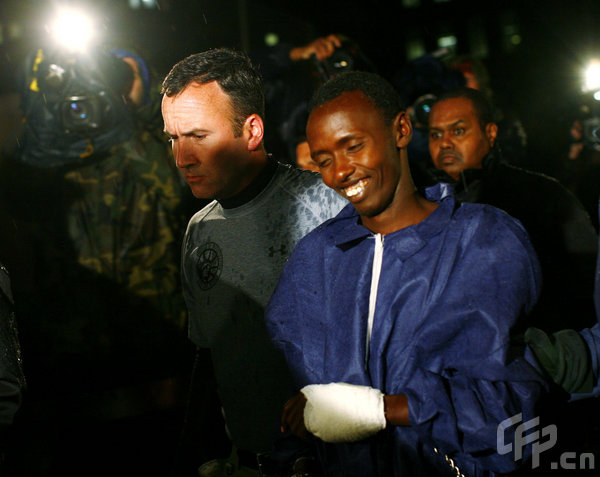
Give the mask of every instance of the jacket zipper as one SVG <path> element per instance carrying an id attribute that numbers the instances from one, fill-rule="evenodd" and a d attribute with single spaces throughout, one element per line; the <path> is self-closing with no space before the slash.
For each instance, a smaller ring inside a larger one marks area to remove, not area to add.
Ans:
<path id="1" fill-rule="evenodd" d="M 382 264 L 384 241 L 384 236 L 381 234 L 375 234 L 375 243 L 373 261 L 372 275 L 369 302 L 369 310 L 367 326 L 366 341 L 365 365 L 367 368 L 369 357 L 371 337 L 376 306 L 377 296 Z"/>

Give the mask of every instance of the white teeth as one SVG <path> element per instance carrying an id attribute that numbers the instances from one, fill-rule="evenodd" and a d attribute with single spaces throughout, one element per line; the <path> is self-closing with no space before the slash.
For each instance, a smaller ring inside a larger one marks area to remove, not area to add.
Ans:
<path id="1" fill-rule="evenodd" d="M 353 197 L 364 192 L 366 181 L 366 179 L 363 179 L 351 186 L 344 189 L 344 192 L 347 197 Z"/>

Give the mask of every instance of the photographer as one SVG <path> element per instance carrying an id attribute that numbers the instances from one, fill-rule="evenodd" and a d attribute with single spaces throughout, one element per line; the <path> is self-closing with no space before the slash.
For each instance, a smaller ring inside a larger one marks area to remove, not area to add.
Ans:
<path id="1" fill-rule="evenodd" d="M 187 218 L 186 201 L 190 195 L 173 163 L 169 145 L 163 137 L 158 88 L 150 68 L 141 55 L 130 49 L 103 46 L 86 53 L 72 54 L 59 49 L 38 49 L 27 60 L 22 78 L 22 106 L 25 122 L 19 149 L 9 168 L 14 184 L 7 198 L 16 221 L 30 229 L 35 273 L 31 290 L 15 286 L 24 330 L 24 345 L 28 350 L 28 378 L 31 384 L 30 399 L 56 407 L 44 416 L 53 421 L 34 434 L 51 446 L 27 445 L 54 461 L 59 449 L 82 445 L 84 438 L 62 443 L 70 435 L 60 429 L 82 426 L 91 433 L 83 423 L 101 416 L 105 421 L 177 405 L 173 378 L 179 378 L 188 358 L 185 337 L 185 312 L 179 277 L 180 245 Z M 108 443 L 72 452 L 84 461 L 99 460 L 92 452 L 106 453 Z M 60 468 L 64 462 L 46 464 Z M 120 402 L 106 392 L 115 392 Z M 151 432 L 144 439 L 157 438 Z M 78 466 L 77 458 L 68 464 Z"/>
<path id="2" fill-rule="evenodd" d="M 341 72 L 351 70 L 375 71 L 375 66 L 354 41 L 343 34 L 330 34 L 315 39 L 303 45 L 294 46 L 284 43 L 268 48 L 253 52 L 251 56 L 254 63 L 258 65 L 265 82 L 266 118 L 267 125 L 265 143 L 269 151 L 282 160 L 304 169 L 318 170 L 310 158 L 305 135 L 305 127 L 308 116 L 307 111 L 307 103 L 318 87 L 331 77 Z"/>
<path id="3" fill-rule="evenodd" d="M 600 194 L 600 119 L 588 113 L 580 118 L 573 121 L 569 131 L 570 137 L 570 142 L 567 157 L 564 166 L 565 171 L 561 179 L 570 190 L 576 195 L 588 212 L 597 231 L 600 227 L 597 213 L 598 201 Z"/>

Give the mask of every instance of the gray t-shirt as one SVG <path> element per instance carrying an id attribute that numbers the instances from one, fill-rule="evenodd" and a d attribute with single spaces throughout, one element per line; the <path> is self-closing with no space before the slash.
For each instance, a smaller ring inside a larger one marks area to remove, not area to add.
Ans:
<path id="1" fill-rule="evenodd" d="M 210 349 L 220 396 L 230 437 L 238 448 L 253 451 L 270 451 L 285 400 L 291 396 L 291 381 L 284 359 L 271 345 L 264 323 L 264 310 L 276 286 L 282 269 L 296 243 L 318 225 L 337 214 L 348 203 L 324 184 L 319 174 L 279 164 L 274 176 L 264 190 L 248 203 L 233 209 L 225 209 L 215 200 L 192 217 L 184 239 L 182 277 L 189 318 L 189 337 L 198 346 Z"/>

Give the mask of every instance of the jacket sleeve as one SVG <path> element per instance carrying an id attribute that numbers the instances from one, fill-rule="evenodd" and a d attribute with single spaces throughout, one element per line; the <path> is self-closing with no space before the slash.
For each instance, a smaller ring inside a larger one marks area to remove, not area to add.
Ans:
<path id="1" fill-rule="evenodd" d="M 525 460 L 531 452 L 531 444 L 524 449 L 514 442 L 516 426 L 538 417 L 537 403 L 547 388 L 543 377 L 524 358 L 524 346 L 511 338 L 526 322 L 526 316 L 535 303 L 540 289 L 539 264 L 524 230 L 507 216 L 492 214 L 492 219 L 481 223 L 477 230 L 462 235 L 456 257 L 452 257 L 452 271 L 438 295 L 427 299 L 433 301 L 425 326 L 416 333 L 413 353 L 415 374 L 404 389 L 395 390 L 408 396 L 410 423 L 424 441 L 458 461 L 465 460 L 478 467 L 499 472 L 509 472 Z M 518 422 L 507 425 L 510 418 Z M 499 433 L 504 425 L 507 431 Z"/>

